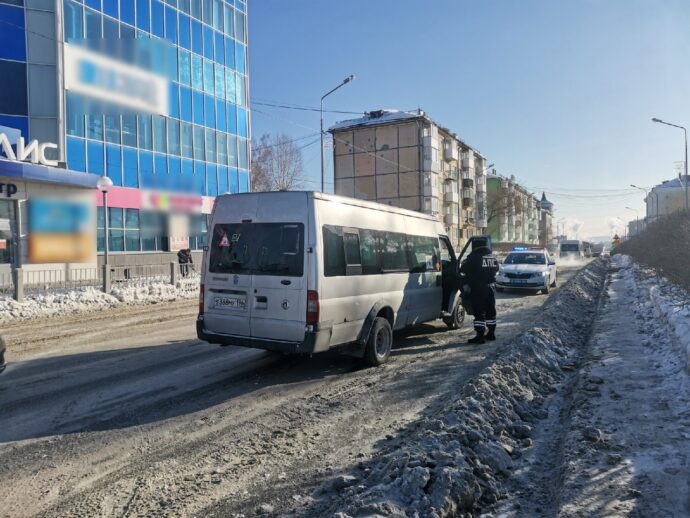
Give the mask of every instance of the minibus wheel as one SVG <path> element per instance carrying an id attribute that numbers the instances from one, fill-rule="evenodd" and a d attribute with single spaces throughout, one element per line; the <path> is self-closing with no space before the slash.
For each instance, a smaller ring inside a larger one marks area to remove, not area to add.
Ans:
<path id="1" fill-rule="evenodd" d="M 459 301 L 455 307 L 452 314 L 449 316 L 442 319 L 449 329 L 453 330 L 461 328 L 464 322 L 465 316 L 465 311 L 461 303 Z"/>
<path id="2" fill-rule="evenodd" d="M 374 322 L 366 344 L 365 357 L 366 362 L 373 366 L 378 366 L 386 362 L 390 356 L 393 340 L 393 334 L 391 326 L 387 319 L 382 317 L 377 317 Z"/>

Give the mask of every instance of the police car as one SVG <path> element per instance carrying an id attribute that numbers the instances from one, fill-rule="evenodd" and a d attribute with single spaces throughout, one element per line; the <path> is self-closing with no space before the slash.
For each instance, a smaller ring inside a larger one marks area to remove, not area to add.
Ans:
<path id="1" fill-rule="evenodd" d="M 502 293 L 506 288 L 539 291 L 547 294 L 550 288 L 556 286 L 557 278 L 557 270 L 555 262 L 545 248 L 514 248 L 506 257 L 500 266 L 496 281 L 496 290 Z"/>

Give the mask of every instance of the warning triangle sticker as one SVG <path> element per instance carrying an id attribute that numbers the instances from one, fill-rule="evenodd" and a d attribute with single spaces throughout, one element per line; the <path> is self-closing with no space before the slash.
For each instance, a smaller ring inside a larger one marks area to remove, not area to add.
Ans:
<path id="1" fill-rule="evenodd" d="M 219 247 L 230 247 L 230 243 L 228 239 L 228 237 L 226 233 L 225 232 L 219 244 Z"/>

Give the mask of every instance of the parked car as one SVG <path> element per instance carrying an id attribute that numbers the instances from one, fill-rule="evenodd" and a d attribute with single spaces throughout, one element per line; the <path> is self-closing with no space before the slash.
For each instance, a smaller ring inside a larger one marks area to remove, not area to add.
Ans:
<path id="1" fill-rule="evenodd" d="M 499 292 L 509 289 L 529 290 L 530 291 L 548 293 L 551 287 L 555 287 L 557 282 L 557 269 L 556 264 L 546 249 L 516 249 L 509 254 L 500 266 L 496 281 L 496 287 Z"/>
<path id="2" fill-rule="evenodd" d="M 440 318 L 453 330 L 462 325 L 465 313 L 461 301 L 458 259 L 442 225 L 435 217 L 386 205 L 314 192 L 268 192 L 223 195 L 216 198 L 207 246 L 204 252 L 197 333 L 200 340 L 223 345 L 236 345 L 285 352 L 310 354 L 339 348 L 364 358 L 373 366 L 387 361 L 392 345 L 393 331 Z"/>
<path id="3" fill-rule="evenodd" d="M 5 356 L 6 348 L 5 342 L 3 338 L 0 336 L 0 373 L 4 371 L 6 366 Z"/>

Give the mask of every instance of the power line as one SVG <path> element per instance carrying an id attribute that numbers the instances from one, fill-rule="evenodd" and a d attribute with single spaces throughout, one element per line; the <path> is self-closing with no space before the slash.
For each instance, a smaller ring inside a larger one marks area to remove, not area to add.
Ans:
<path id="1" fill-rule="evenodd" d="M 255 100 L 251 100 L 251 105 L 257 105 L 276 108 L 296 110 L 300 111 L 321 112 L 320 108 L 293 105 L 274 103 L 264 102 Z M 330 110 L 324 109 L 323 112 L 326 113 L 347 114 L 358 115 L 364 115 L 364 112 L 358 112 L 338 110 Z"/>

